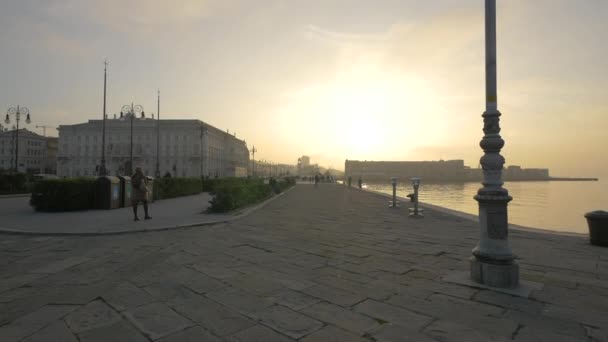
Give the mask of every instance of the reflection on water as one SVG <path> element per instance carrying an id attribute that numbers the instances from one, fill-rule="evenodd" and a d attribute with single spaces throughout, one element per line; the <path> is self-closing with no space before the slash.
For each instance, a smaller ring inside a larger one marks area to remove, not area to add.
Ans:
<path id="1" fill-rule="evenodd" d="M 589 211 L 601 209 L 608 210 L 608 181 L 588 182 L 540 181 L 538 182 L 506 182 L 504 186 L 514 199 L 509 204 L 509 222 L 518 225 L 552 230 L 583 233 L 588 232 L 584 214 Z M 421 202 L 425 202 L 477 215 L 478 211 L 478 204 L 473 198 L 477 191 L 481 187 L 481 183 L 447 183 L 425 184 L 423 179 L 419 191 L 419 198 Z M 402 183 L 397 186 L 397 196 L 404 197 L 413 191 L 408 179 L 408 183 Z M 385 184 L 368 184 L 369 189 L 392 194 L 392 188 L 389 182 Z"/>

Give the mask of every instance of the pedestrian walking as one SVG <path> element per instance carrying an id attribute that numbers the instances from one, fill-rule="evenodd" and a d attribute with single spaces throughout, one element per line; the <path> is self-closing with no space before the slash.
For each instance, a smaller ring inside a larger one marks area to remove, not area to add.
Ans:
<path id="1" fill-rule="evenodd" d="M 134 221 L 139 221 L 138 212 L 138 207 L 139 202 L 142 202 L 144 207 L 145 217 L 146 220 L 151 219 L 148 209 L 148 198 L 150 193 L 150 189 L 148 187 L 148 181 L 142 171 L 140 167 L 136 167 L 135 173 L 132 177 L 132 202 L 134 217 Z"/>
<path id="2" fill-rule="evenodd" d="M 360 176 L 358 180 L 358 185 L 359 189 L 362 189 L 362 179 Z"/>

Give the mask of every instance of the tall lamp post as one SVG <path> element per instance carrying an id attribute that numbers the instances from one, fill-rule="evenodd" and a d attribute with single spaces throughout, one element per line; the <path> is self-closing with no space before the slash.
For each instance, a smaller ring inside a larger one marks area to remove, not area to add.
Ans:
<path id="1" fill-rule="evenodd" d="M 483 170 L 483 187 L 479 189 L 475 199 L 479 204 L 480 238 L 479 244 L 473 249 L 470 264 L 471 279 L 478 283 L 493 287 L 508 288 L 516 288 L 519 283 L 519 268 L 509 244 L 508 235 L 508 226 L 507 203 L 513 199 L 503 187 L 502 174 L 503 167 L 505 160 L 500 153 L 505 141 L 501 138 L 499 122 L 501 114 L 497 108 L 496 47 L 496 0 L 485 0 L 485 37 L 486 71 L 486 109 L 482 116 L 484 120 L 484 136 L 480 143 L 484 153 L 480 160 Z"/>
<path id="2" fill-rule="evenodd" d="M 257 152 L 257 148 L 256 150 L 255 145 L 253 145 L 252 148 L 251 152 L 253 161 L 252 162 L 252 176 L 255 177 L 255 153 Z"/>
<path id="3" fill-rule="evenodd" d="M 106 164 L 105 157 L 105 147 L 106 125 L 106 116 L 107 118 L 106 109 L 106 91 L 107 69 L 107 64 L 108 66 L 107 59 L 104 63 L 104 80 L 103 103 L 102 133 L 101 160 L 101 164 L 99 170 L 99 176 L 106 176 L 107 174 Z"/>
<path id="4" fill-rule="evenodd" d="M 120 117 L 128 117 L 130 121 L 130 153 L 129 166 L 127 172 L 129 175 L 133 174 L 133 122 L 136 117 L 136 115 L 140 115 L 141 119 L 144 119 L 145 117 L 143 106 L 139 105 L 133 105 L 133 103 L 130 105 L 124 105 L 121 110 Z"/>
<path id="5" fill-rule="evenodd" d="M 25 115 L 26 117 L 25 121 L 27 125 L 31 122 L 30 115 L 29 111 L 27 107 L 23 107 L 17 106 L 16 108 L 12 107 L 8 109 L 5 119 L 5 123 L 8 124 L 10 123 L 10 116 L 15 116 L 16 125 L 15 138 L 15 172 L 18 173 L 19 171 L 18 167 L 19 147 L 19 126 L 21 115 Z"/>
<path id="6" fill-rule="evenodd" d="M 204 163 L 204 159 L 205 155 L 203 146 L 206 145 L 206 139 L 208 132 L 207 128 L 201 122 L 200 130 L 201 128 L 200 135 L 200 174 L 202 187 L 202 191 L 204 191 L 204 165 L 207 163 Z"/>
<path id="7" fill-rule="evenodd" d="M 155 177 L 160 179 L 160 167 L 159 163 L 160 153 L 160 90 L 158 90 L 157 97 L 157 119 L 156 126 L 157 132 L 156 137 L 157 135 L 157 139 L 156 164 Z"/>

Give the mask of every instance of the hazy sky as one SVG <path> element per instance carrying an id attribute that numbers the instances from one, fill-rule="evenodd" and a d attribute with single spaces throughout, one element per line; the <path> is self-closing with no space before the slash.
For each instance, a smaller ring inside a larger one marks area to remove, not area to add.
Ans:
<path id="1" fill-rule="evenodd" d="M 161 89 L 161 114 L 163 118 L 198 118 L 222 129 L 228 129 L 259 149 L 255 158 L 294 163 L 299 155 L 306 154 L 325 166 L 344 168 L 344 159 L 411 160 L 464 159 L 468 165 L 478 166 L 484 101 L 483 1 L 331 0 L 274 1 L 190 0 L 183 1 L 123 0 L 7 0 L 0 3 L 0 110 L 19 104 L 29 106 L 33 122 L 28 126 L 70 124 L 102 117 L 103 59 L 108 58 L 108 114 L 119 113 L 121 105 L 133 102 L 143 105 L 147 112 L 156 113 L 156 89 Z M 550 168 L 553 176 L 608 176 L 608 0 L 498 0 L 498 98 L 507 164 Z"/>

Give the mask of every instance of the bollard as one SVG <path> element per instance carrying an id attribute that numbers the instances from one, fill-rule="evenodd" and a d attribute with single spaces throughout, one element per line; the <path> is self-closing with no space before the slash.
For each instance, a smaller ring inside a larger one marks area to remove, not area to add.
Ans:
<path id="1" fill-rule="evenodd" d="M 396 194 L 397 178 L 395 177 L 391 177 L 392 188 L 393 192 L 392 201 L 389 201 L 389 207 L 393 208 L 397 208 L 399 205 L 396 198 L 397 197 Z"/>
<path id="2" fill-rule="evenodd" d="M 420 178 L 416 177 L 413 178 L 411 178 L 412 184 L 414 189 L 414 193 L 407 196 L 411 198 L 411 199 L 414 204 L 414 208 L 410 208 L 410 213 L 409 217 L 416 218 L 422 218 L 423 216 L 422 214 L 424 210 L 419 208 L 418 197 L 418 193 L 420 182 Z"/>

